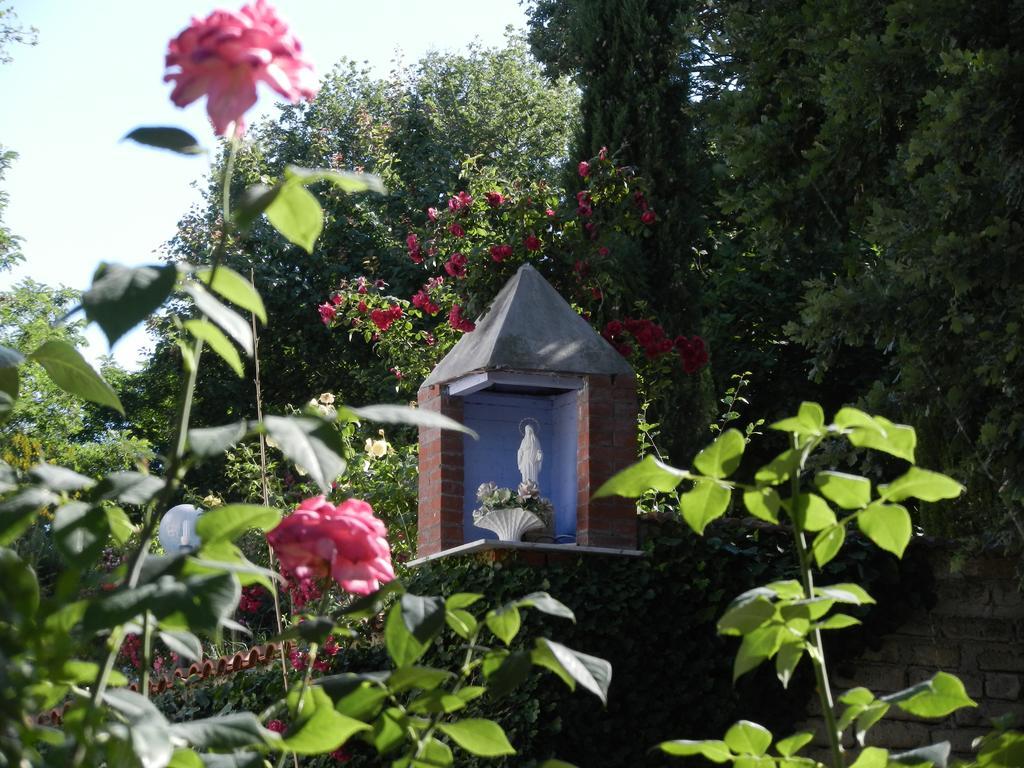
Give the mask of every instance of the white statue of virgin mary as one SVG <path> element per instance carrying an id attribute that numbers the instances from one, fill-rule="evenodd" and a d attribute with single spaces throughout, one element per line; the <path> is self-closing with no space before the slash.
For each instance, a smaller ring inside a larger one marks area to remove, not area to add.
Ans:
<path id="1" fill-rule="evenodd" d="M 531 425 L 526 425 L 524 436 L 517 453 L 517 462 L 523 484 L 539 485 L 539 476 L 541 469 L 543 457 L 540 441 Z"/>

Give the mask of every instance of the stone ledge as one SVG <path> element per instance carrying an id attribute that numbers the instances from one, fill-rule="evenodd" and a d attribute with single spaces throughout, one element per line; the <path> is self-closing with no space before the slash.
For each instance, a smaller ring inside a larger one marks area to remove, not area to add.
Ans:
<path id="1" fill-rule="evenodd" d="M 529 542 L 515 542 L 482 539 L 408 561 L 407 566 L 414 567 L 435 560 L 451 556 L 460 556 L 492 552 L 498 553 L 507 551 L 562 556 L 591 555 L 630 557 L 641 557 L 646 554 L 641 550 L 617 548 Z"/>

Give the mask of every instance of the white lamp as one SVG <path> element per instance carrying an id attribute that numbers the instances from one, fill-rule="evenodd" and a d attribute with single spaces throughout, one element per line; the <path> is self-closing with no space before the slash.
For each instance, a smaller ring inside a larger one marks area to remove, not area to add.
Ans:
<path id="1" fill-rule="evenodd" d="M 203 511 L 199 508 L 188 504 L 182 504 L 171 508 L 162 518 L 158 532 L 158 539 L 165 552 L 170 554 L 195 550 L 200 545 L 201 541 L 196 531 L 196 521 Z"/>

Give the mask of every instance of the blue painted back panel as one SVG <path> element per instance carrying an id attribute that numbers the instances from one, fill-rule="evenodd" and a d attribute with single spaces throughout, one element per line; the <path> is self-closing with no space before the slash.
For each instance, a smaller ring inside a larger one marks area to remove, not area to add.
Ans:
<path id="1" fill-rule="evenodd" d="M 535 420 L 543 454 L 539 483 L 542 495 L 552 500 L 555 506 L 556 534 L 575 535 L 576 499 L 576 391 L 554 396 L 523 395 L 482 391 L 467 396 L 464 401 L 464 423 L 479 434 L 479 440 L 464 437 L 464 511 L 465 541 L 496 537 L 492 532 L 475 527 L 472 520 L 472 512 L 477 506 L 476 494 L 478 486 L 486 482 L 494 482 L 500 487 L 516 488 L 521 480 L 517 462 L 517 453 L 522 437 L 519 426 L 524 419 L 530 418 Z"/>

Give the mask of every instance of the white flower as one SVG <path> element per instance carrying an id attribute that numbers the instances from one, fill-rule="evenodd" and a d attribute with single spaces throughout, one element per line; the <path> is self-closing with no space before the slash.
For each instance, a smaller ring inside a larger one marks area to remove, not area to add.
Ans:
<path id="1" fill-rule="evenodd" d="M 332 405 L 335 401 L 335 396 L 329 392 L 324 392 L 319 397 L 319 402 L 325 405 Z"/>

